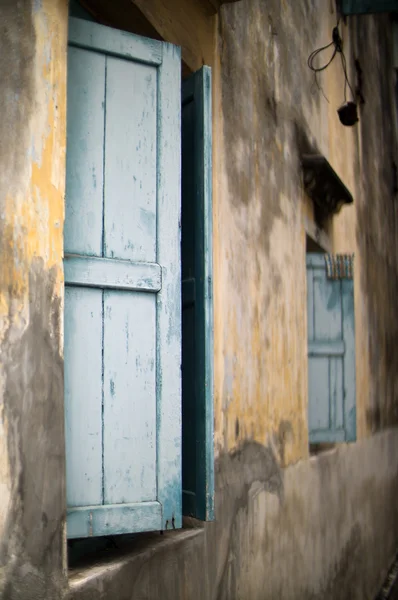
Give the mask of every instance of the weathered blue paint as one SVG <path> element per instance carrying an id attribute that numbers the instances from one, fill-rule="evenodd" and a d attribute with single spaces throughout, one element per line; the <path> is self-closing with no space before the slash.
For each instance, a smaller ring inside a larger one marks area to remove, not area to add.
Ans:
<path id="1" fill-rule="evenodd" d="M 102 354 L 103 340 L 102 317 L 102 290 L 66 286 L 64 316 L 65 327 L 64 342 L 64 390 L 66 434 L 66 461 L 67 507 L 102 504 Z"/>
<path id="2" fill-rule="evenodd" d="M 308 356 L 343 356 L 345 352 L 345 344 L 343 340 L 337 341 L 308 341 Z"/>
<path id="3" fill-rule="evenodd" d="M 344 359 L 344 386 L 344 421 L 347 441 L 356 441 L 356 369 L 355 346 L 355 325 L 354 294 L 353 281 L 347 280 L 342 280 L 342 303 L 343 325 L 343 335 L 346 346 L 346 351 Z"/>
<path id="4" fill-rule="evenodd" d="M 181 415 L 180 188 L 180 52 L 171 45 L 143 39 L 87 22 L 71 19 L 68 88 L 68 132 L 65 243 L 65 406 L 67 459 L 68 537 L 79 537 L 131 532 L 181 526 Z"/>
<path id="5" fill-rule="evenodd" d="M 112 504 L 157 500 L 156 485 L 156 372 L 155 367 L 156 345 L 156 298 L 153 294 L 131 293 L 107 290 L 104 294 L 104 345 L 103 354 L 104 384 L 103 433 L 104 504 Z"/>
<path id="6" fill-rule="evenodd" d="M 107 86 L 105 139 L 104 192 L 107 203 L 107 209 L 104 215 L 104 251 L 106 256 L 138 261 L 156 261 L 156 221 L 157 215 L 156 200 L 157 138 L 158 116 L 156 104 L 157 98 L 157 69 L 148 65 L 134 64 L 133 74 L 131 70 L 131 62 L 110 56 L 107 60 Z"/>
<path id="7" fill-rule="evenodd" d="M 157 263 L 133 262 L 131 261 L 73 255 L 66 255 L 64 262 L 65 281 L 69 284 L 77 286 L 110 288 L 123 290 L 157 292 L 161 290 L 161 267 Z"/>
<path id="8" fill-rule="evenodd" d="M 326 276 L 324 255 L 308 254 L 307 259 L 307 299 L 308 349 L 309 437 L 311 443 L 322 442 L 355 441 L 356 437 L 355 398 L 355 344 L 354 321 L 353 280 L 328 280 Z"/>
<path id="9" fill-rule="evenodd" d="M 398 12 L 398 0 L 341 0 L 341 10 L 343 15 L 351 15 L 366 14 L 388 12 Z"/>
<path id="10" fill-rule="evenodd" d="M 181 247 L 180 225 L 181 205 L 181 61 L 180 49 L 170 44 L 162 44 L 163 63 L 158 72 L 158 91 L 157 98 L 158 120 L 157 143 L 157 221 L 158 237 L 156 262 L 162 266 L 162 289 L 157 295 L 157 430 L 157 463 L 158 499 L 162 506 L 163 529 L 170 527 L 182 527 L 181 444 Z"/>
<path id="11" fill-rule="evenodd" d="M 149 65 L 160 66 L 164 60 L 162 59 L 164 44 L 161 42 L 114 29 L 84 20 L 73 18 L 69 18 L 69 45 L 78 47 L 84 49 L 105 53 L 109 56 L 116 56 L 122 58 L 131 59 L 137 63 L 141 62 Z"/>
<path id="12" fill-rule="evenodd" d="M 69 47 L 68 52 L 68 100 L 66 178 L 67 200 L 65 210 L 64 245 L 69 253 L 97 256 L 102 256 L 103 219 L 102 215 L 103 195 L 103 162 L 105 103 L 105 55 Z"/>
<path id="13" fill-rule="evenodd" d="M 159 502 L 143 502 L 133 504 L 98 506 L 88 506 L 83 508 L 69 509 L 67 514 L 68 526 L 68 538 L 89 537 L 122 534 L 130 531 L 141 532 L 161 529 L 161 522 L 162 508 Z"/>
<path id="14" fill-rule="evenodd" d="M 182 290 L 183 312 L 183 513 L 204 520 L 212 520 L 214 516 L 214 452 L 213 429 L 213 318 L 212 283 L 212 129 L 211 106 L 211 70 L 206 66 L 182 83 L 182 159 L 183 163 L 182 232 L 182 261 L 183 279 Z"/>

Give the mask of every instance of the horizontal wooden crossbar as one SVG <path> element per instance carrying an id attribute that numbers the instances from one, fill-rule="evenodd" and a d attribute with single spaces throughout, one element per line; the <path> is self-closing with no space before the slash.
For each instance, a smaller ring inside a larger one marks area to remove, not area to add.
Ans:
<path id="1" fill-rule="evenodd" d="M 84 287 L 91 287 L 121 289 L 133 291 L 159 292 L 161 288 L 161 267 L 156 263 L 135 262 L 123 260 L 89 257 L 74 255 L 66 255 L 64 261 L 64 270 L 65 284 Z"/>

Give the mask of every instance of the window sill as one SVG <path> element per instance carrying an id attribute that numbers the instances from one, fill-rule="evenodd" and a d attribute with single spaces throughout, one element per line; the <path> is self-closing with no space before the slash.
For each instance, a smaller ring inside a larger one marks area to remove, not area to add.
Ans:
<path id="1" fill-rule="evenodd" d="M 309 450 L 310 452 L 310 460 L 316 459 L 324 456 L 328 456 L 336 453 L 339 446 L 343 445 L 346 442 L 340 442 L 338 443 L 324 443 L 310 444 Z"/>
<path id="2" fill-rule="evenodd" d="M 117 546 L 90 555 L 79 560 L 74 566 L 69 569 L 69 586 L 72 593 L 81 590 L 88 584 L 105 576 L 116 575 L 123 567 L 136 561 L 148 560 L 155 554 L 187 542 L 204 535 L 204 528 L 202 524 L 198 526 L 199 522 L 192 523 L 188 522 L 185 529 L 170 531 L 166 531 L 162 534 L 158 533 L 145 533 L 122 537 L 126 539 L 113 538 Z"/>
<path id="3" fill-rule="evenodd" d="M 310 443 L 309 446 L 310 456 L 316 456 L 320 454 L 328 453 L 332 453 L 333 451 L 337 449 L 337 444 L 338 443 L 335 442 L 331 443 Z"/>

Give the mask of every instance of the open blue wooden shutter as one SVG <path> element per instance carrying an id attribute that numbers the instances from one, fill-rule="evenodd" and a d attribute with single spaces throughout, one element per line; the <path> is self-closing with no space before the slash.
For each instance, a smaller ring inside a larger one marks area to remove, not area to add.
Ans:
<path id="1" fill-rule="evenodd" d="M 67 484 L 67 533 L 71 538 L 181 527 L 181 371 L 180 182 L 181 114 L 180 51 L 172 45 L 142 38 L 95 24 L 71 18 L 69 35 L 66 217 L 64 233 L 65 253 L 65 397 Z"/>
<path id="2" fill-rule="evenodd" d="M 212 520 L 214 516 L 214 454 L 213 431 L 213 318 L 212 295 L 212 161 L 211 70 L 206 66 L 183 82 L 182 91 L 182 280 L 183 322 L 182 361 L 183 371 L 182 385 L 183 419 L 183 511 L 185 515 L 190 515 L 203 520 Z"/>
<path id="3" fill-rule="evenodd" d="M 329 280 L 326 275 L 324 255 L 307 254 L 307 310 L 308 338 L 308 361 L 309 365 L 308 380 L 309 402 L 309 438 L 311 443 L 328 442 L 355 441 L 356 437 L 355 370 L 355 347 L 353 279 Z"/>
<path id="4" fill-rule="evenodd" d="M 398 0 L 341 0 L 341 10 L 344 15 L 352 15 L 365 14 L 389 12 L 398 12 Z"/>

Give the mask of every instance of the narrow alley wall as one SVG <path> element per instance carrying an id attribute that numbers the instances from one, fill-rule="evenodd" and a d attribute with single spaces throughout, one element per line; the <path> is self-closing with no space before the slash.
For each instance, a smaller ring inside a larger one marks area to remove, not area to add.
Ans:
<path id="1" fill-rule="evenodd" d="M 5 0 L 0 7 L 2 33 L 0 41 L 0 104 L 2 111 L 0 122 L 0 581 L 0 596 L 5 599 L 40 598 L 59 598 L 65 586 L 65 535 L 62 330 L 63 306 L 63 272 L 62 268 L 66 129 L 66 48 L 67 2 L 62 0 L 22 1 Z"/>

